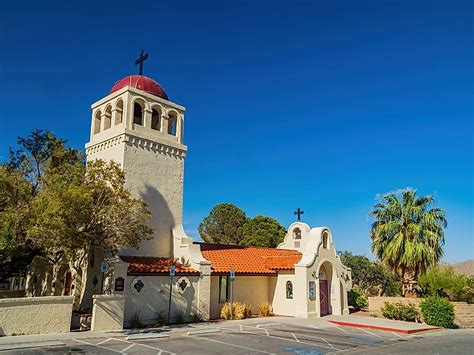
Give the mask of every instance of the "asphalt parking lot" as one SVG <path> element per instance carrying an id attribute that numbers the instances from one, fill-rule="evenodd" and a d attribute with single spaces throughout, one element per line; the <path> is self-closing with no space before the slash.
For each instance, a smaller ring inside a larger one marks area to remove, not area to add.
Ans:
<path id="1" fill-rule="evenodd" d="M 65 345 L 24 350 L 8 353 L 17 354 L 117 354 L 228 354 L 326 354 L 342 352 L 346 353 L 369 353 L 378 354 L 382 352 L 389 354 L 401 353 L 442 353 L 443 345 L 446 345 L 446 353 L 472 353 L 474 334 L 474 330 L 444 330 L 416 335 L 408 335 L 390 332 L 335 326 L 320 328 L 309 323 L 300 325 L 292 323 L 270 322 L 258 323 L 227 323 L 223 326 L 211 326 L 192 331 L 174 331 L 170 333 L 155 333 L 151 336 L 164 336 L 160 338 L 144 339 L 128 339 L 124 336 L 114 337 L 69 339 L 61 341 Z M 453 339 L 452 334 L 457 334 L 457 348 L 443 343 L 444 339 Z"/>

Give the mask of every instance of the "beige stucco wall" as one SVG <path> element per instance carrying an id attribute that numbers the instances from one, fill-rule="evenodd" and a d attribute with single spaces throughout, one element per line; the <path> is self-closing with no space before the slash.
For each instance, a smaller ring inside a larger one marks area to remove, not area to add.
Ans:
<path id="1" fill-rule="evenodd" d="M 170 278 L 167 276 L 128 276 L 125 285 L 126 302 L 125 303 L 125 326 L 129 325 L 131 320 L 137 311 L 142 324 L 153 324 L 158 313 L 163 312 L 166 318 L 168 313 L 169 291 L 169 286 Z M 182 276 L 175 276 L 173 279 L 173 285 L 171 315 L 172 320 L 179 314 L 188 317 L 195 313 L 199 313 L 199 276 L 185 276 L 190 281 L 190 285 L 183 293 L 179 292 L 177 283 Z M 132 292 L 132 284 L 137 277 L 143 282 L 144 286 L 139 294 Z"/>
<path id="2" fill-rule="evenodd" d="M 233 302 L 242 302 L 252 306 L 254 315 L 259 313 L 259 305 L 266 302 L 271 304 L 275 290 L 276 276 L 243 276 L 237 275 L 233 285 Z M 219 303 L 219 276 L 211 276 L 211 295 L 210 299 L 211 307 L 211 319 L 216 319 L 220 318 L 220 312 L 224 303 Z"/>
<path id="3" fill-rule="evenodd" d="M 125 305 L 125 296 L 119 295 L 93 295 L 93 314 L 91 326 L 91 331 L 102 331 L 121 330 L 123 329 Z"/>
<path id="4" fill-rule="evenodd" d="M 111 94 L 92 105 L 91 135 L 90 140 L 86 145 L 87 160 L 102 159 L 107 161 L 112 160 L 120 164 L 124 170 L 126 179 L 125 185 L 134 197 L 143 198 L 148 204 L 152 213 L 152 217 L 149 223 L 153 231 L 153 239 L 142 242 L 138 251 L 133 248 L 124 248 L 120 253 L 127 255 L 158 256 L 173 257 L 172 229 L 182 223 L 184 164 L 187 148 L 183 143 L 182 134 L 184 126 L 184 107 L 133 88 L 124 88 Z M 124 100 L 123 122 L 114 126 L 115 121 L 112 116 L 112 127 L 105 130 L 103 124 L 101 133 L 93 133 L 95 114 L 99 111 L 103 114 L 108 106 L 112 106 L 113 117 L 116 104 L 119 99 Z M 133 124 L 133 109 L 134 103 L 137 99 L 145 102 L 144 119 L 144 126 Z M 161 131 L 151 129 L 152 108 L 158 109 L 162 114 L 162 124 Z M 168 115 L 175 115 L 177 119 L 177 136 L 167 134 Z"/>
<path id="5" fill-rule="evenodd" d="M 0 299 L 0 336 L 5 335 L 37 334 L 58 333 L 70 331 L 73 301 L 73 296 L 49 296 L 47 297 L 23 298 L 18 298 Z"/>
<path id="6" fill-rule="evenodd" d="M 280 272 L 277 278 L 274 278 L 275 284 L 274 288 L 274 292 L 272 302 L 273 312 L 278 315 L 296 316 L 295 300 L 295 296 L 293 299 L 286 299 L 286 285 L 287 281 L 291 281 L 293 284 L 293 294 L 295 291 L 295 277 L 294 272 Z"/>

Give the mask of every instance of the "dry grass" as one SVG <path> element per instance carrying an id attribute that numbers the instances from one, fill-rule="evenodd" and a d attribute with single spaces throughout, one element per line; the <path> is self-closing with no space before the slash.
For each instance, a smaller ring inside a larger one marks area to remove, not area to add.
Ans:
<path id="1" fill-rule="evenodd" d="M 232 304 L 232 308 L 230 303 L 225 303 L 222 308 L 221 311 L 221 318 L 228 320 L 229 319 L 241 320 L 252 316 L 252 310 L 253 312 L 252 306 L 244 303 L 238 302 L 236 302 Z"/>
<path id="2" fill-rule="evenodd" d="M 271 305 L 268 303 L 263 303 L 259 305 L 259 315 L 265 317 L 270 316 L 273 314 L 273 310 Z"/>

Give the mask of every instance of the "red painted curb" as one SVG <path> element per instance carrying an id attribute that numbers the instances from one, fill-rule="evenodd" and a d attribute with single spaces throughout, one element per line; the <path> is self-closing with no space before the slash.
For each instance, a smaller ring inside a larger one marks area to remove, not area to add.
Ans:
<path id="1" fill-rule="evenodd" d="M 360 328 L 364 328 L 378 330 L 395 332 L 407 334 L 411 334 L 430 330 L 438 329 L 440 328 L 434 327 L 426 328 L 412 329 L 408 330 L 395 328 L 376 326 L 369 325 L 356 323 L 352 323 L 339 321 L 329 320 L 329 322 L 339 325 L 344 326 Z"/>

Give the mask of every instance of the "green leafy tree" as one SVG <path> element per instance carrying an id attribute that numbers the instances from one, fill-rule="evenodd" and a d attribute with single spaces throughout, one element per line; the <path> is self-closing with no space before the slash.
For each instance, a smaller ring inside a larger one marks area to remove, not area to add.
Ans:
<path id="1" fill-rule="evenodd" d="M 270 217 L 258 215 L 254 218 L 247 220 L 243 227 L 243 238 L 239 244 L 245 246 L 258 246 L 275 248 L 282 242 L 287 232 L 286 228 L 281 225 L 278 221 Z"/>
<path id="2" fill-rule="evenodd" d="M 211 243 L 234 244 L 239 244 L 242 239 L 243 233 L 243 227 L 247 220 L 245 212 L 233 204 L 227 203 L 222 203 L 213 207 L 208 216 L 204 218 L 201 224 L 199 225 L 198 230 L 202 239 L 206 242 Z"/>
<path id="3" fill-rule="evenodd" d="M 352 269 L 352 277 L 353 285 L 357 287 L 365 296 L 395 296 L 400 294 L 401 290 L 401 284 L 393 273 L 381 264 L 377 262 L 370 261 L 365 255 L 354 255 L 350 252 L 346 251 L 341 254 L 341 260 L 344 265 Z"/>
<path id="4" fill-rule="evenodd" d="M 419 292 L 418 281 L 419 276 L 429 267 L 438 263 L 443 255 L 444 233 L 447 223 L 445 211 L 440 208 L 429 208 L 434 202 L 433 196 L 424 196 L 418 197 L 415 190 L 408 189 L 397 193 L 390 193 L 380 196 L 379 200 L 370 213 L 375 219 L 371 229 L 372 250 L 379 259 L 393 271 L 399 275 L 403 284 L 403 296 L 415 296 Z"/>
<path id="5" fill-rule="evenodd" d="M 474 303 L 474 276 L 456 274 L 451 266 L 435 266 L 429 268 L 426 273 L 420 276 L 419 283 L 423 296 L 433 296 L 446 297 L 455 302 L 463 302 Z"/>

